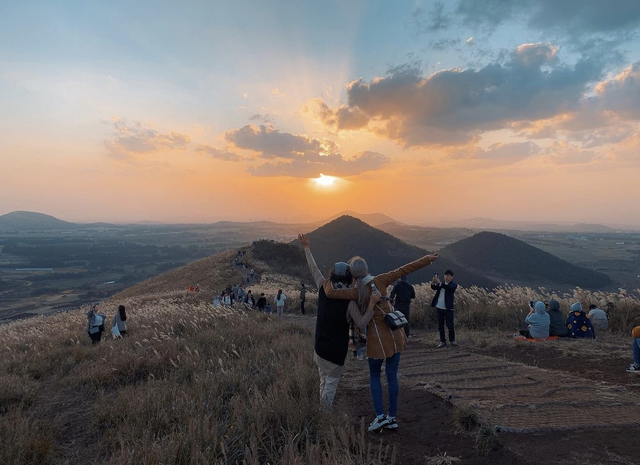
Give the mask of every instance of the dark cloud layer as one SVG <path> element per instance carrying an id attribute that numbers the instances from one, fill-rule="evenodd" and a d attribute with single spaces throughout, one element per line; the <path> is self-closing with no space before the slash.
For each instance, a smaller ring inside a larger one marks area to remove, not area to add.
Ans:
<path id="1" fill-rule="evenodd" d="M 320 173 L 336 176 L 351 176 L 372 170 L 376 170 L 388 163 L 389 159 L 380 153 L 367 151 L 348 159 L 338 152 L 336 144 L 329 140 L 322 140 L 303 135 L 282 132 L 270 125 L 255 126 L 250 125 L 226 132 L 224 137 L 240 149 L 252 150 L 259 153 L 259 160 L 273 160 L 249 168 L 249 172 L 256 176 L 274 176 L 317 177 Z"/>
<path id="2" fill-rule="evenodd" d="M 456 14 L 461 15 L 466 24 L 486 25 L 490 27 L 495 27 L 510 20 L 520 18 L 524 19 L 529 27 L 541 30 L 554 30 L 569 34 L 576 37 L 599 33 L 612 34 L 623 34 L 631 32 L 640 25 L 640 9 L 637 0 L 484 0 L 459 0 L 456 10 Z"/>
<path id="3" fill-rule="evenodd" d="M 320 156 L 306 154 L 295 157 L 293 160 L 270 162 L 254 167 L 249 168 L 250 173 L 256 176 L 283 176 L 302 177 L 307 178 L 312 177 L 316 177 L 321 173 L 332 176 L 346 177 L 356 175 L 368 171 L 373 171 L 379 169 L 389 162 L 388 158 L 381 153 L 367 151 L 355 156 L 350 159 L 345 159 L 339 154 Z"/>
<path id="4" fill-rule="evenodd" d="M 262 125 L 258 126 L 248 125 L 241 128 L 229 131 L 225 133 L 225 139 L 234 144 L 239 148 L 260 152 L 263 158 L 293 158 L 298 155 L 309 153 L 321 154 L 322 153 L 332 153 L 335 149 L 335 143 L 325 140 L 323 141 L 303 135 L 298 135 L 281 132 L 270 125 Z"/>
<path id="5" fill-rule="evenodd" d="M 454 69 L 444 70 L 427 77 L 416 67 L 408 66 L 396 68 L 383 77 L 375 78 L 369 82 L 359 79 L 347 85 L 348 103 L 334 109 L 316 103 L 317 117 L 327 125 L 337 130 L 366 129 L 409 146 L 463 145 L 476 141 L 482 132 L 506 127 L 513 122 L 548 118 L 556 114 L 577 109 L 587 87 L 601 76 L 604 64 L 594 59 L 584 58 L 571 65 L 561 63 L 557 56 L 557 49 L 549 44 L 524 44 L 519 47 L 503 62 L 492 63 L 479 69 L 460 70 Z"/>

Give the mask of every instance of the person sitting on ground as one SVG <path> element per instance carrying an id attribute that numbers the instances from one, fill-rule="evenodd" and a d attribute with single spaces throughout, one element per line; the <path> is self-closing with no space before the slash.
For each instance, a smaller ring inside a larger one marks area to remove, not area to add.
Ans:
<path id="1" fill-rule="evenodd" d="M 530 304 L 530 311 L 524 321 L 530 325 L 527 330 L 520 330 L 520 334 L 524 336 L 528 339 L 544 339 L 549 337 L 550 317 L 545 310 L 545 305 L 542 301 L 537 301 L 534 306 Z"/>
<path id="2" fill-rule="evenodd" d="M 552 336 L 565 337 L 568 335 L 568 331 L 562 311 L 561 311 L 559 302 L 553 299 L 549 301 L 549 306 L 547 312 L 550 318 L 549 335 Z"/>
<path id="3" fill-rule="evenodd" d="M 591 321 L 594 328 L 600 331 L 604 331 L 608 330 L 608 317 L 605 311 L 599 308 L 594 304 L 590 304 L 588 316 Z"/>
<path id="4" fill-rule="evenodd" d="M 640 319 L 636 320 L 634 328 L 632 329 L 633 345 L 633 362 L 626 371 L 630 373 L 634 373 L 636 374 L 640 373 Z"/>
<path id="5" fill-rule="evenodd" d="M 568 337 L 575 338 L 591 338 L 595 339 L 595 333 L 591 321 L 583 310 L 581 303 L 577 302 L 571 305 L 569 313 L 567 317 L 566 324 L 569 333 Z"/>
<path id="6" fill-rule="evenodd" d="M 117 326 L 120 336 L 125 336 L 127 332 L 127 325 L 126 321 L 127 319 L 126 310 L 124 305 L 119 305 L 118 310 L 114 316 L 112 323 L 112 327 Z"/>
<path id="7" fill-rule="evenodd" d="M 265 311 L 265 308 L 267 304 L 267 300 L 264 293 L 261 293 L 259 298 L 256 303 L 256 307 L 258 311 L 263 312 Z"/>
<path id="8" fill-rule="evenodd" d="M 88 333 L 93 345 L 94 344 L 100 342 L 102 334 L 104 331 L 104 322 L 106 319 L 106 314 L 99 312 L 97 304 L 93 304 L 90 309 L 87 313 L 88 323 Z"/>

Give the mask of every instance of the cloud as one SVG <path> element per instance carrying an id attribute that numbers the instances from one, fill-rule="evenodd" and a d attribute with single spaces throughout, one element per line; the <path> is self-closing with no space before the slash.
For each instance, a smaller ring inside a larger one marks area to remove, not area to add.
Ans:
<path id="1" fill-rule="evenodd" d="M 473 45 L 474 41 L 474 37 L 470 37 L 466 40 L 466 44 L 469 45 Z"/>
<path id="2" fill-rule="evenodd" d="M 268 114 L 256 113 L 249 118 L 250 121 L 260 121 L 264 123 L 273 123 L 274 119 L 271 115 Z"/>
<path id="3" fill-rule="evenodd" d="M 112 120 L 115 129 L 110 139 L 105 140 L 105 145 L 110 155 L 116 158 L 125 159 L 137 154 L 153 153 L 163 151 L 186 150 L 191 142 L 190 136 L 176 132 L 164 133 L 159 132 L 155 129 L 144 126 L 141 122 L 128 123 L 124 120 L 114 116 Z"/>
<path id="4" fill-rule="evenodd" d="M 587 164 L 597 159 L 598 155 L 593 151 L 589 150 L 585 150 L 580 147 L 564 141 L 554 141 L 549 148 L 545 151 L 546 155 L 543 159 L 545 163 L 560 165 L 564 165 Z"/>
<path id="5" fill-rule="evenodd" d="M 321 173 L 332 176 L 346 177 L 360 174 L 367 171 L 373 171 L 381 168 L 389 162 L 388 157 L 377 152 L 365 151 L 349 159 L 345 159 L 339 154 L 324 155 L 310 154 L 298 155 L 293 160 L 270 162 L 254 167 L 249 167 L 249 172 L 255 176 L 285 176 L 309 178 L 316 177 Z"/>
<path id="6" fill-rule="evenodd" d="M 243 159 L 239 155 L 232 152 L 227 151 L 218 149 L 214 147 L 207 145 L 198 145 L 195 150 L 197 152 L 203 152 L 215 159 L 223 161 L 227 161 L 236 162 Z"/>
<path id="7" fill-rule="evenodd" d="M 519 143 L 497 143 L 493 144 L 486 149 L 477 146 L 473 147 L 469 147 L 453 151 L 448 154 L 447 158 L 453 160 L 468 160 L 481 161 L 491 166 L 502 165 L 507 165 L 519 162 L 533 155 L 537 154 L 540 150 L 538 146 L 531 142 L 523 142 Z"/>
<path id="8" fill-rule="evenodd" d="M 597 94 L 600 107 L 616 113 L 625 119 L 640 119 L 640 62 L 637 62 L 628 67 L 612 79 L 608 81 L 603 82 L 596 86 L 595 90 Z"/>
<path id="9" fill-rule="evenodd" d="M 238 148 L 252 150 L 260 153 L 263 158 L 293 158 L 299 155 L 308 153 L 317 154 L 329 154 L 335 152 L 337 146 L 332 141 L 315 139 L 305 135 L 298 135 L 281 132 L 270 125 L 262 125 L 258 126 L 248 125 L 238 129 L 232 130 L 225 133 L 226 140 L 232 143 Z"/>
<path id="10" fill-rule="evenodd" d="M 276 87 L 271 90 L 271 95 L 277 96 L 280 97 L 285 97 L 286 95 L 286 93 L 282 92 Z"/>
<path id="11" fill-rule="evenodd" d="M 460 40 L 459 38 L 455 39 L 444 39 L 444 38 L 436 41 L 432 41 L 430 45 L 434 49 L 439 51 L 443 51 L 456 46 L 460 44 Z"/>
<path id="12" fill-rule="evenodd" d="M 460 0 L 455 11 L 466 25 L 478 25 L 493 28 L 512 20 L 523 19 L 529 27 L 537 30 L 558 32 L 575 37 L 582 37 L 595 34 L 623 34 L 632 33 L 640 24 L 640 9 L 636 0 L 560 0 Z"/>
<path id="13" fill-rule="evenodd" d="M 337 131 L 363 128 L 408 146 L 467 145 L 477 140 L 482 132 L 509 127 L 516 122 L 551 118 L 555 115 L 578 109 L 589 84 L 600 78 L 604 65 L 595 59 L 583 58 L 570 66 L 558 61 L 558 48 L 544 42 L 518 46 L 504 62 L 495 62 L 478 69 L 463 70 L 458 68 L 443 70 L 425 77 L 419 68 L 409 65 L 398 67 L 381 77 L 376 77 L 369 82 L 359 79 L 348 84 L 346 88 L 348 103 L 334 109 L 315 101 L 316 117 L 326 125 Z"/>

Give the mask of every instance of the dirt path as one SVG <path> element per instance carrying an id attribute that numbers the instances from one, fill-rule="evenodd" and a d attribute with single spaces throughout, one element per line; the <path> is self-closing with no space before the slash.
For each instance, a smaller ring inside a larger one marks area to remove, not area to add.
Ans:
<path id="1" fill-rule="evenodd" d="M 371 436 L 373 440 L 397 446 L 400 464 L 424 464 L 430 458 L 446 455 L 459 458 L 466 464 L 574 464 L 640 464 L 640 394 L 632 387 L 640 380 L 637 375 L 616 379 L 615 383 L 583 376 L 579 370 L 575 373 L 525 364 L 505 359 L 503 351 L 490 355 L 475 353 L 462 347 L 455 349 L 434 349 L 431 334 L 421 342 L 419 332 L 413 332 L 418 337 L 402 355 L 400 370 L 399 431 L 395 433 L 385 431 L 379 436 Z M 346 411 L 354 425 L 370 421 L 374 415 L 368 387 L 368 370 L 366 362 L 358 362 L 349 355 L 337 399 L 338 408 Z M 503 447 L 485 457 L 475 454 L 475 439 L 471 433 L 455 432 L 454 407 L 470 407 L 490 426 L 499 429 L 498 438 Z"/>

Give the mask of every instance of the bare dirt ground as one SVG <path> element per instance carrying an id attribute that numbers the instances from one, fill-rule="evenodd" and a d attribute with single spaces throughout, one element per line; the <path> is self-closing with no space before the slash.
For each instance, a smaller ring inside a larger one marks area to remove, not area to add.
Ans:
<path id="1" fill-rule="evenodd" d="M 462 463 L 467 464 L 640 464 L 640 376 L 627 374 L 625 361 L 615 354 L 609 358 L 572 350 L 572 340 L 557 344 L 524 345 L 511 341 L 481 348 L 462 343 L 458 348 L 435 349 L 433 332 L 415 332 L 414 340 L 402 355 L 400 370 L 399 430 L 395 432 L 385 431 L 378 435 L 372 435 L 370 440 L 397 447 L 398 464 Z M 369 392 L 367 361 L 359 362 L 349 355 L 336 401 L 338 409 L 345 412 L 354 425 L 368 424 L 374 416 Z M 476 453 L 476 432 L 461 432 L 454 419 L 456 408 L 471 408 L 491 429 L 501 425 L 501 431 L 497 433 L 498 449 L 486 455 Z M 447 457 L 458 458 L 459 462 L 448 462 L 443 459 L 445 452 Z"/>

